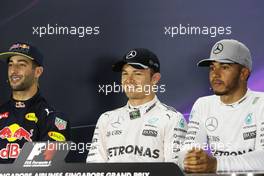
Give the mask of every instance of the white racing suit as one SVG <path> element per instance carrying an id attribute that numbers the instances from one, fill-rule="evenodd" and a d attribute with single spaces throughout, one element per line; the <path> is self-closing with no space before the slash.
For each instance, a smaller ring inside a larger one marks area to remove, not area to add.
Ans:
<path id="1" fill-rule="evenodd" d="M 213 95 L 200 98 L 196 101 L 192 109 L 188 126 L 188 130 L 184 144 L 184 146 L 181 150 L 180 155 L 180 163 L 181 165 L 188 150 L 193 146 L 199 147 L 205 150 L 210 147 L 213 156 L 217 157 L 217 171 L 245 171 L 264 170 L 264 98 L 263 93 L 255 92 L 248 90 L 245 96 L 235 103 L 227 105 L 222 103 L 219 96 Z"/>
<path id="2" fill-rule="evenodd" d="M 95 129 L 90 151 L 87 158 L 87 162 L 172 162 L 177 163 L 180 144 L 183 143 L 187 129 L 187 124 L 182 114 L 174 110 L 174 109 L 163 104 L 155 97 L 152 101 L 134 108 L 128 102 L 127 105 L 118 109 L 104 113 L 100 116 Z"/>

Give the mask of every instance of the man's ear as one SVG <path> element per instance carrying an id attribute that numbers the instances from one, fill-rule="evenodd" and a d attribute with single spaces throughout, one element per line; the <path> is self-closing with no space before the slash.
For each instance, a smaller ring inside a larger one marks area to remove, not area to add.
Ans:
<path id="1" fill-rule="evenodd" d="M 40 66 L 39 66 L 35 68 L 35 78 L 38 78 L 42 75 L 44 68 Z"/>
<path id="2" fill-rule="evenodd" d="M 248 68 L 244 67 L 241 69 L 240 77 L 242 81 L 247 81 L 250 75 L 250 70 Z"/>
<path id="3" fill-rule="evenodd" d="M 160 80 L 161 78 L 161 74 L 157 72 L 158 73 L 154 73 L 152 76 L 152 82 L 153 84 L 157 84 Z"/>

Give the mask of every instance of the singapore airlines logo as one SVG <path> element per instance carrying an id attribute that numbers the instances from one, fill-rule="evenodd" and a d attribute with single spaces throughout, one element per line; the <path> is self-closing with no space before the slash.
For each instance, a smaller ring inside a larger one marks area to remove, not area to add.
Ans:
<path id="1" fill-rule="evenodd" d="M 217 129 L 218 125 L 218 120 L 217 119 L 213 117 L 209 117 L 206 121 L 205 124 L 206 128 L 210 131 L 215 131 Z"/>
<path id="2" fill-rule="evenodd" d="M 218 54 L 223 51 L 223 44 L 221 43 L 217 43 L 213 51 L 214 54 Z"/>
<path id="3" fill-rule="evenodd" d="M 135 50 L 131 50 L 131 52 L 130 50 L 126 56 L 126 59 L 129 59 L 134 58 L 137 54 L 137 52 Z"/>

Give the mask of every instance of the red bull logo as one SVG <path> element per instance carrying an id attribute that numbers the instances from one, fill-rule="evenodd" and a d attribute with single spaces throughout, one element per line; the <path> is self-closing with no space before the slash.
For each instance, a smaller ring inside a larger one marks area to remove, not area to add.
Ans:
<path id="1" fill-rule="evenodd" d="M 30 49 L 30 47 L 26 44 L 21 44 L 17 43 L 19 44 L 15 44 L 11 46 L 9 50 L 20 48 L 25 49 Z"/>
<path id="2" fill-rule="evenodd" d="M 0 119 L 3 119 L 8 118 L 9 114 L 9 112 L 5 112 L 0 114 Z"/>
<path id="3" fill-rule="evenodd" d="M 33 129 L 29 130 L 31 131 L 29 132 L 22 127 L 21 127 L 17 124 L 12 124 L 12 125 L 5 127 L 1 130 L 0 131 L 0 138 L 2 139 L 6 139 L 10 142 L 13 142 L 17 140 L 18 138 L 18 140 L 22 140 L 23 138 L 27 141 L 32 142 L 31 136 L 32 138 L 33 134 Z"/>
<path id="4" fill-rule="evenodd" d="M 20 152 L 20 148 L 18 144 L 16 143 L 8 143 L 6 146 L 6 148 L 2 148 L 0 151 L 0 158 L 5 159 L 12 158 L 16 158 L 18 157 Z"/>
<path id="5" fill-rule="evenodd" d="M 7 138 L 11 138 L 12 136 L 12 132 L 9 127 L 5 127 L 1 130 L 0 131 L 0 138 L 4 139 Z"/>

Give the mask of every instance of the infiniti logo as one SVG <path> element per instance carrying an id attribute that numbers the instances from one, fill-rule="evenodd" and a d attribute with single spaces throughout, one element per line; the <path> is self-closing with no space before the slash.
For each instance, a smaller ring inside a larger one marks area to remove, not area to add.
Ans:
<path id="1" fill-rule="evenodd" d="M 217 129 L 218 125 L 218 120 L 217 119 L 213 117 L 209 117 L 206 121 L 205 123 L 205 127 L 210 131 L 215 131 Z"/>
<path id="2" fill-rule="evenodd" d="M 214 54 L 218 54 L 223 51 L 223 44 L 221 43 L 217 43 L 213 51 Z"/>
<path id="3" fill-rule="evenodd" d="M 131 50 L 131 52 L 130 50 L 126 56 L 126 59 L 130 59 L 135 57 L 137 53 L 135 50 Z"/>

